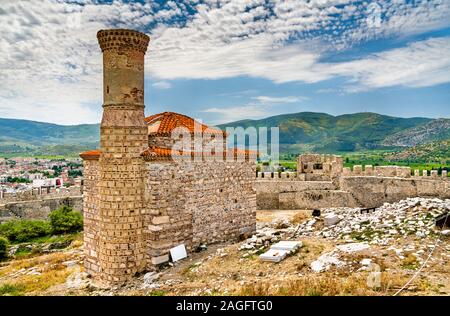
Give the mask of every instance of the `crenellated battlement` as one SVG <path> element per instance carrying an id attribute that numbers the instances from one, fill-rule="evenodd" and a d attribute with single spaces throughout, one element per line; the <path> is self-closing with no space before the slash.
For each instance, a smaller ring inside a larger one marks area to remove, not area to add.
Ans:
<path id="1" fill-rule="evenodd" d="M 424 170 L 416 170 L 412 171 L 411 167 L 401 166 L 385 166 L 359 165 L 354 165 L 352 169 L 348 167 L 343 168 L 342 176 L 346 177 L 353 176 L 363 176 L 386 177 L 415 178 L 427 178 L 434 179 L 449 180 L 447 171 L 443 169 L 441 175 L 438 174 L 438 170 L 430 170 L 432 171 Z"/>
<path id="2" fill-rule="evenodd" d="M 262 180 L 274 180 L 285 179 L 301 181 L 331 181 L 343 177 L 359 176 L 382 177 L 414 178 L 425 177 L 435 179 L 449 180 L 447 170 L 442 170 L 441 176 L 436 169 L 429 172 L 426 170 L 416 170 L 412 171 L 411 167 L 391 165 L 385 166 L 361 165 L 355 165 L 351 168 L 343 166 L 343 161 L 342 157 L 334 155 L 306 154 L 298 155 L 297 164 L 297 172 L 256 172 L 256 178 Z"/>
<path id="3" fill-rule="evenodd" d="M 121 49 L 136 50 L 141 52 L 145 55 L 150 39 L 150 37 L 145 34 L 133 30 L 119 29 L 112 29 L 108 30 L 100 30 L 97 34 L 98 41 L 100 45 L 102 52 L 109 50 Z"/>
<path id="4" fill-rule="evenodd" d="M 450 181 L 450 177 L 448 177 L 448 173 L 446 170 L 442 170 L 442 174 L 440 176 L 437 170 L 433 170 L 429 171 L 425 170 L 414 170 L 414 174 L 411 174 L 411 168 L 402 166 L 378 166 L 374 167 L 371 165 L 355 165 L 353 170 L 348 167 L 344 167 L 340 176 L 346 177 L 355 176 L 385 177 L 415 178 L 425 178 Z M 304 173 L 299 175 L 295 172 L 257 172 L 255 177 L 259 180 L 282 180 L 305 181 L 317 181 L 315 180 L 306 180 Z"/>
<path id="5" fill-rule="evenodd" d="M 259 180 L 298 180 L 296 172 L 257 172 L 255 177 Z"/>

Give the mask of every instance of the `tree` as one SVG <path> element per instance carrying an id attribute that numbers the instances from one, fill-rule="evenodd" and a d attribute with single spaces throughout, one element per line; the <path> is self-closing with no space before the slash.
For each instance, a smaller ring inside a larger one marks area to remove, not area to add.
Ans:
<path id="1" fill-rule="evenodd" d="M 83 227 L 83 219 L 81 213 L 73 210 L 72 207 L 64 206 L 54 211 L 49 214 L 50 223 L 53 233 L 69 233 L 74 232 L 81 231 Z"/>
<path id="2" fill-rule="evenodd" d="M 8 251 L 7 253 L 9 243 L 7 239 L 3 237 L 0 237 L 0 260 L 6 258 L 8 253 Z"/>

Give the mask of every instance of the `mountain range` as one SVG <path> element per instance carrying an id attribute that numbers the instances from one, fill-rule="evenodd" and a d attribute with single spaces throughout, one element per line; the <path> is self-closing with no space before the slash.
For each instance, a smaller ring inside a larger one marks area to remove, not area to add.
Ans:
<path id="1" fill-rule="evenodd" d="M 450 119 L 435 119 L 424 124 L 399 132 L 387 137 L 382 144 L 386 146 L 413 147 L 418 145 L 430 143 L 432 141 L 440 141 L 450 139 Z"/>
<path id="2" fill-rule="evenodd" d="M 280 152 L 285 153 L 315 152 L 322 153 L 347 152 L 370 150 L 397 149 L 408 148 L 423 144 L 450 139 L 450 119 L 434 119 L 418 117 L 412 118 L 401 118 L 371 113 L 359 113 L 334 116 L 324 113 L 304 112 L 289 114 L 279 115 L 257 120 L 244 120 L 218 125 L 223 129 L 240 126 L 246 128 L 251 126 L 258 127 L 279 127 Z M 74 155 L 81 151 L 98 147 L 99 135 L 99 124 L 87 124 L 67 126 L 24 120 L 0 118 L 0 154 L 7 155 Z"/>
<path id="3" fill-rule="evenodd" d="M 245 128 L 252 126 L 258 127 L 265 126 L 279 126 L 280 151 L 286 153 L 293 153 L 309 151 L 323 153 L 360 151 L 364 150 L 397 149 L 414 146 L 420 142 L 424 143 L 447 138 L 450 131 L 450 119 L 408 118 L 401 118 L 371 113 L 359 113 L 334 116 L 325 113 L 302 112 L 291 114 L 280 115 L 258 120 L 244 120 L 221 125 L 221 128 L 241 126 Z"/>

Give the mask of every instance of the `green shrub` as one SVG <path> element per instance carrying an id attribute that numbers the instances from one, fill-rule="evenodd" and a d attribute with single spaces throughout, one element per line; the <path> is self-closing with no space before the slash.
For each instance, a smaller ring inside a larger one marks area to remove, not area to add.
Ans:
<path id="1" fill-rule="evenodd" d="M 21 242 L 29 241 L 31 239 L 48 235 L 51 233 L 51 229 L 50 225 L 48 221 L 38 220 L 15 220 L 4 223 L 0 225 L 0 236 L 3 236 L 9 239 L 10 241 Z"/>
<path id="2" fill-rule="evenodd" d="M 37 220 L 15 220 L 6 222 L 0 225 L 0 237 L 5 237 L 12 242 L 26 242 L 36 238 L 49 236 L 51 234 L 60 234 L 77 232 L 82 230 L 83 226 L 83 221 L 81 213 L 74 211 L 69 207 L 65 206 L 50 213 L 49 217 L 51 221 Z"/>
<path id="3" fill-rule="evenodd" d="M 0 296 L 6 296 L 4 295 L 13 296 L 18 296 L 23 295 L 24 289 L 25 291 L 25 286 L 23 285 L 19 285 L 6 283 L 0 286 Z"/>
<path id="4" fill-rule="evenodd" d="M 7 239 L 3 237 L 0 237 L 0 260 L 6 258 L 7 256 L 8 245 L 9 243 Z"/>
<path id="5" fill-rule="evenodd" d="M 51 212 L 49 216 L 50 220 L 50 224 L 52 229 L 52 232 L 56 234 L 65 233 L 69 233 L 81 231 L 83 228 L 83 220 L 81 212 L 74 211 L 71 207 L 64 206 L 52 212 Z"/>

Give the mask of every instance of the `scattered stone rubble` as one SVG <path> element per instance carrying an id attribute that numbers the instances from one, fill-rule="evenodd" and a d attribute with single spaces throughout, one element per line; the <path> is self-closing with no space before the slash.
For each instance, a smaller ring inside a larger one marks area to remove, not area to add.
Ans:
<path id="1" fill-rule="evenodd" d="M 437 234 L 448 235 L 450 230 L 444 229 L 440 232 L 435 226 L 435 218 L 450 210 L 450 200 L 429 199 L 421 198 L 410 198 L 396 203 L 386 204 L 371 211 L 363 212 L 358 208 L 333 208 L 322 210 L 320 216 L 308 218 L 302 223 L 298 225 L 293 224 L 285 217 L 269 223 L 258 223 L 256 234 L 242 242 L 238 248 L 242 255 L 240 260 L 264 253 L 282 240 L 298 240 L 305 236 L 324 238 L 336 241 L 335 249 L 322 254 L 310 264 L 311 271 L 317 273 L 323 272 L 333 268 L 353 268 L 358 271 L 373 271 L 374 260 L 370 254 L 374 250 L 372 245 L 381 247 L 401 260 L 408 255 L 415 255 L 418 263 L 422 265 L 430 250 L 435 246 L 432 241 L 416 243 L 396 244 L 397 240 L 412 236 L 420 239 Z M 141 289 L 154 290 L 174 285 L 183 281 L 175 279 L 162 280 L 161 275 L 170 273 L 170 269 L 159 272 L 150 272 L 145 275 L 141 284 Z M 193 262 L 189 268 L 194 272 L 200 271 L 203 263 L 215 257 L 221 258 L 230 255 L 225 248 L 218 248 L 215 252 L 202 260 Z M 448 260 L 450 256 L 448 252 L 440 258 L 432 258 L 431 262 L 439 262 L 436 260 Z M 349 256 L 354 253 L 364 256 L 353 263 Z M 208 293 L 206 289 L 199 289 L 199 293 Z M 450 250 L 450 245 L 444 245 L 445 249 Z"/>
<path id="2" fill-rule="evenodd" d="M 369 244 L 361 243 L 350 243 L 336 246 L 332 251 L 322 254 L 319 258 L 311 263 L 311 267 L 312 271 L 317 272 L 322 272 L 328 270 L 332 266 L 341 267 L 345 266 L 346 263 L 340 259 L 341 254 L 345 253 L 348 254 L 361 251 L 370 248 Z M 372 263 L 370 258 L 364 258 L 361 263 L 362 266 L 368 266 Z"/>
<path id="3" fill-rule="evenodd" d="M 382 206 L 373 210 L 364 212 L 364 210 L 357 208 L 332 208 L 323 210 L 324 225 L 316 225 L 319 220 L 311 219 L 301 224 L 298 228 L 298 236 L 314 236 L 333 239 L 350 241 L 355 240 L 369 242 L 370 244 L 387 245 L 392 241 L 396 239 L 413 235 L 423 238 L 438 232 L 435 226 L 435 219 L 450 210 L 450 200 L 429 199 L 419 198 L 409 198 L 396 203 L 386 203 Z"/>
<path id="4" fill-rule="evenodd" d="M 158 286 L 157 284 L 155 287 L 155 281 L 158 280 L 161 274 L 154 271 L 153 271 L 146 273 L 143 278 L 143 282 L 142 287 L 143 289 L 150 288 L 148 289 L 157 288 Z"/>
<path id="5" fill-rule="evenodd" d="M 7 279 L 16 279 L 22 276 L 27 275 L 32 275 L 37 276 L 41 275 L 44 270 L 50 270 L 57 267 L 60 264 L 56 263 L 50 264 L 47 262 L 45 262 L 44 266 L 34 266 L 27 268 L 22 268 L 9 274 L 0 277 L 0 281 Z M 73 249 L 65 251 L 66 254 L 70 254 L 74 259 L 60 263 L 68 268 L 78 268 L 82 266 L 83 258 L 83 251 L 79 249 Z M 83 276 L 84 278 L 87 276 Z"/>
<path id="6" fill-rule="evenodd" d="M 71 244 L 70 240 L 65 241 L 40 244 L 24 243 L 16 245 L 11 246 L 8 251 L 8 256 L 15 258 L 19 253 L 23 252 L 44 253 L 59 252 L 64 249 L 68 248 Z"/>
<path id="7" fill-rule="evenodd" d="M 302 247 L 302 241 L 281 241 L 272 245 L 269 250 L 259 256 L 260 260 L 264 261 L 273 262 L 279 262 L 287 256 L 297 252 L 300 247 Z"/>
<path id="8" fill-rule="evenodd" d="M 386 203 L 378 208 L 368 210 L 357 208 L 329 208 L 321 211 L 321 216 L 316 216 L 308 219 L 296 226 L 291 223 L 286 219 L 280 219 L 271 223 L 258 224 L 257 234 L 248 239 L 238 249 L 247 252 L 243 254 L 244 258 L 268 249 L 270 245 L 282 239 L 309 237 L 315 237 L 326 238 L 338 242 L 347 242 L 344 244 L 338 245 L 331 251 L 323 254 L 311 264 L 311 270 L 315 272 L 325 271 L 334 266 L 338 268 L 347 265 L 341 257 L 347 254 L 368 249 L 372 245 L 386 246 L 395 245 L 397 241 L 405 239 L 412 236 L 419 240 L 439 234 L 446 236 L 450 234 L 450 229 L 441 229 L 436 227 L 436 219 L 450 210 L 450 200 L 430 199 L 417 197 L 404 200 L 394 203 Z M 404 259 L 406 254 L 414 255 L 419 263 L 423 263 L 425 257 L 434 246 L 433 242 L 419 244 L 410 244 L 403 247 L 396 248 L 392 246 L 386 249 L 394 252 L 399 259 Z M 360 270 L 368 270 L 372 263 L 372 259 L 364 258 L 360 263 Z"/>
<path id="9" fill-rule="evenodd" d="M 256 234 L 246 240 L 239 248 L 239 250 L 243 250 L 247 251 L 243 256 L 244 258 L 254 254 L 260 253 L 266 249 L 272 244 L 276 242 L 280 241 L 282 233 L 286 231 L 288 228 L 277 229 L 269 227 L 264 227 L 260 229 L 259 228 Z"/>

